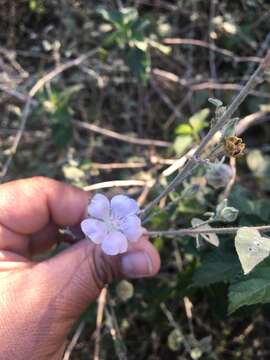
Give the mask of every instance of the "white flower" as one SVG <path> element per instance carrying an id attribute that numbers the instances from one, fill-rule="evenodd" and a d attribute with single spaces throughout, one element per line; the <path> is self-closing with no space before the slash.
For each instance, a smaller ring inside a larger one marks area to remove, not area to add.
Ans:
<path id="1" fill-rule="evenodd" d="M 126 252 L 128 248 L 128 241 L 135 242 L 139 239 L 143 232 L 140 219 L 137 215 L 139 208 L 136 201 L 124 195 L 116 195 L 109 201 L 107 197 L 101 194 L 96 194 L 91 200 L 87 210 L 90 217 L 82 221 L 81 228 L 84 234 L 96 244 L 100 244 L 103 251 L 109 255 L 115 255 Z"/>

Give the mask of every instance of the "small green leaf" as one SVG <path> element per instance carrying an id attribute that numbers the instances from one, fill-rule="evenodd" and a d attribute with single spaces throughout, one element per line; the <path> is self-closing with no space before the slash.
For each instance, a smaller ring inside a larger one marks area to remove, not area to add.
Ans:
<path id="1" fill-rule="evenodd" d="M 148 48 L 148 42 L 146 40 L 140 41 L 134 40 L 136 41 L 132 41 L 128 44 L 131 46 L 134 46 L 140 50 L 144 52 L 146 52 Z"/>
<path id="2" fill-rule="evenodd" d="M 194 132 L 193 131 L 192 127 L 188 124 L 180 124 L 180 125 L 176 127 L 175 132 L 175 134 L 180 135 L 190 135 Z"/>
<path id="3" fill-rule="evenodd" d="M 97 13 L 99 13 L 103 18 L 103 19 L 108 21 L 112 23 L 118 29 L 123 27 L 123 17 L 121 12 L 117 10 L 108 11 L 107 9 L 102 6 L 98 6 L 97 9 Z"/>
<path id="4" fill-rule="evenodd" d="M 125 51 L 125 61 L 133 73 L 138 79 L 143 81 L 145 84 L 147 80 L 149 75 L 150 69 L 150 65 L 151 63 L 149 54 L 137 48 L 131 48 Z"/>
<path id="5" fill-rule="evenodd" d="M 234 312 L 241 307 L 247 305 L 252 305 L 260 303 L 266 303 L 270 302 L 270 259 L 268 258 L 259 265 L 253 272 L 246 276 L 242 276 L 240 280 L 230 285 L 229 290 L 229 308 L 228 310 L 229 314 Z"/>
<path id="6" fill-rule="evenodd" d="M 175 151 L 177 155 L 182 155 L 187 148 L 192 144 L 193 140 L 192 136 L 188 135 L 184 135 L 180 136 L 177 136 L 174 142 L 173 146 Z"/>
<path id="7" fill-rule="evenodd" d="M 192 127 L 196 133 L 198 133 L 204 128 L 207 126 L 206 119 L 208 117 L 209 113 L 209 109 L 207 108 L 205 108 L 195 114 L 189 118 L 189 122 Z"/>
<path id="8" fill-rule="evenodd" d="M 234 253 L 225 252 L 224 249 L 217 249 L 208 254 L 203 261 L 201 266 L 194 271 L 192 286 L 200 287 L 209 285 L 220 282 L 227 282 L 237 275 L 241 270 L 238 258 Z"/>
<path id="9" fill-rule="evenodd" d="M 134 7 L 129 7 L 121 9 L 122 19 L 123 17 L 123 22 L 124 24 L 128 24 L 134 22 L 138 19 L 138 12 L 136 8 Z"/>

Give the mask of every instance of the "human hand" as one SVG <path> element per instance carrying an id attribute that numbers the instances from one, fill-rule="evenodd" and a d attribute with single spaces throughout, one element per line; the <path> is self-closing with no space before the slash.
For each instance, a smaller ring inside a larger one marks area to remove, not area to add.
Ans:
<path id="1" fill-rule="evenodd" d="M 126 254 L 115 256 L 107 256 L 95 245 L 91 241 L 84 239 L 71 246 L 57 255 L 41 262 L 35 262 L 31 260 L 32 256 L 50 249 L 56 243 L 62 240 L 61 236 L 58 231 L 59 227 L 77 225 L 83 219 L 89 198 L 89 194 L 81 190 L 47 178 L 38 177 L 29 179 L 10 182 L 0 186 L 0 338 L 1 360 L 61 359 L 65 347 L 66 337 L 75 322 L 91 301 L 96 299 L 104 285 L 115 278 L 130 277 L 136 278 L 154 275 L 158 271 L 160 263 L 159 256 L 157 252 L 145 236 L 138 240 Z"/>

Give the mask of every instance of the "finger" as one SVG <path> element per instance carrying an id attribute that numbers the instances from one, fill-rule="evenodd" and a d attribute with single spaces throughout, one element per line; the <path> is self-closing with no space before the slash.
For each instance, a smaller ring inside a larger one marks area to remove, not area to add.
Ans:
<path id="1" fill-rule="evenodd" d="M 29 256 L 29 239 L 26 235 L 22 235 L 15 233 L 12 231 L 0 225 L 0 251 L 7 251 L 16 253 L 20 255 L 27 256 Z"/>
<path id="2" fill-rule="evenodd" d="M 24 252 L 26 236 L 37 233 L 44 228 L 51 222 L 57 226 L 66 226 L 78 224 L 83 217 L 88 202 L 89 194 L 80 189 L 62 183 L 51 179 L 39 177 L 6 183 L 0 186 L 0 227 L 13 232 L 16 237 L 16 246 L 13 247 L 8 244 L 10 251 Z M 0 233 L 0 246 L 6 247 L 8 241 Z M 48 237 L 44 236 L 44 242 L 48 241 Z M 40 245 L 46 245 L 41 240 Z M 57 237 L 53 237 L 54 241 L 57 241 Z M 34 247 L 36 252 L 38 247 Z M 37 239 L 37 236 L 32 239 Z M 21 243 L 21 248 L 18 244 Z"/>
<path id="3" fill-rule="evenodd" d="M 48 251 L 49 250 L 57 243 L 66 242 L 70 244 L 72 240 L 71 237 L 65 234 L 60 233 L 59 231 L 59 227 L 52 222 L 51 222 L 46 225 L 42 229 L 35 233 L 30 236 L 29 251 L 29 255 L 33 256 L 39 253 Z"/>
<path id="4" fill-rule="evenodd" d="M 158 272 L 160 265 L 160 260 L 159 255 L 156 250 L 144 235 L 135 245 L 131 250 L 124 254 L 116 256 L 107 256 L 101 250 L 100 246 L 95 245 L 88 240 L 83 240 L 67 249 L 56 256 L 42 263 L 37 264 L 34 268 L 31 276 L 40 284 L 44 284 L 44 287 L 40 290 L 42 295 L 48 297 L 48 301 L 54 299 L 57 303 L 57 309 L 65 316 L 69 316 L 75 318 L 81 314 L 90 302 L 97 298 L 102 288 L 114 278 L 139 278 L 152 276 Z"/>

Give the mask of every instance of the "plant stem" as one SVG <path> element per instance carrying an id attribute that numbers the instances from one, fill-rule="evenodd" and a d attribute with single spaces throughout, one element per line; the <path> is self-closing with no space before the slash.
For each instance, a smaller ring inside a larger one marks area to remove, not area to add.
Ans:
<path id="1" fill-rule="evenodd" d="M 235 98 L 216 124 L 211 128 L 206 136 L 202 140 L 200 144 L 195 152 L 193 156 L 186 164 L 182 170 L 175 177 L 161 193 L 151 202 L 145 208 L 140 215 L 144 219 L 147 214 L 158 204 L 160 200 L 173 190 L 188 177 L 190 173 L 194 171 L 199 165 L 198 159 L 202 154 L 207 145 L 217 131 L 221 130 L 231 118 L 234 113 L 245 99 L 256 84 L 259 76 L 264 73 L 265 69 L 269 66 L 270 60 L 270 50 L 265 58 L 248 80 L 246 84 Z"/>
<path id="2" fill-rule="evenodd" d="M 146 234 L 151 237 L 164 236 L 183 236 L 187 235 L 208 234 L 214 233 L 219 234 L 232 234 L 237 232 L 241 227 L 226 227 L 222 228 L 201 229 L 197 228 L 187 228 L 176 230 L 166 230 L 148 231 Z M 265 232 L 270 230 L 270 225 L 266 225 L 262 226 L 248 227 L 247 228 Z"/>

